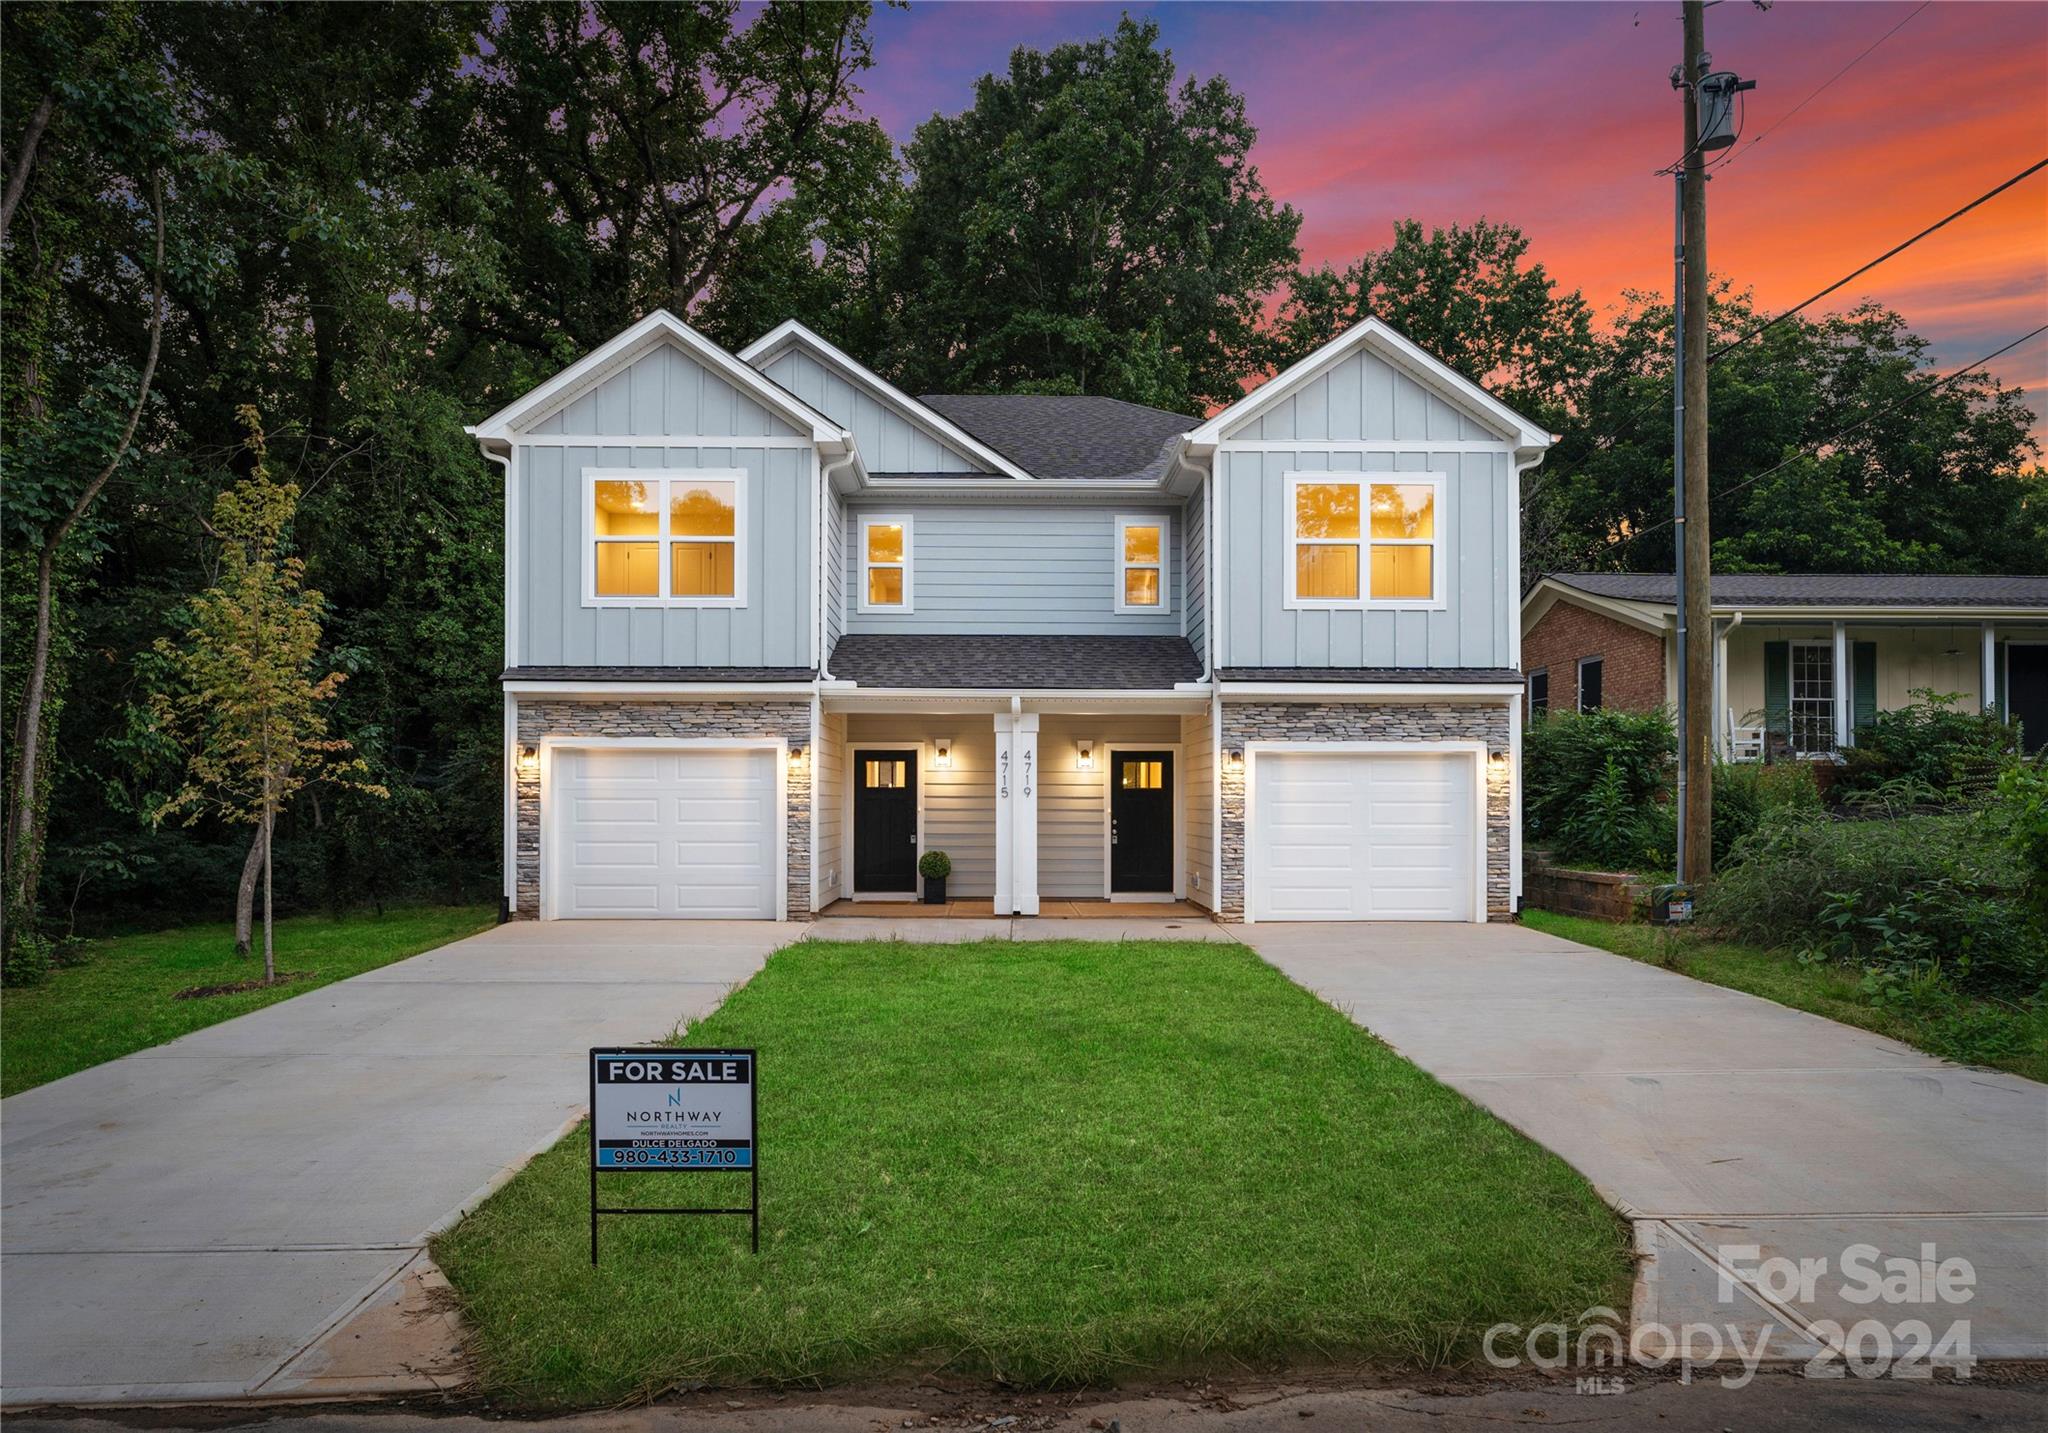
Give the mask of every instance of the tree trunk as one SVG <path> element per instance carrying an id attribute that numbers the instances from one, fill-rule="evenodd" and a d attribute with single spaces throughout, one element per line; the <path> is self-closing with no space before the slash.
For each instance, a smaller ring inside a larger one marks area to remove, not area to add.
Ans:
<path id="1" fill-rule="evenodd" d="M 265 851 L 264 833 L 260 823 L 254 832 L 239 883 L 235 919 L 236 954 L 239 958 L 251 955 L 252 943 L 255 888 L 264 863 Z"/>
<path id="2" fill-rule="evenodd" d="M 274 832 L 274 812 L 266 801 L 263 825 L 264 942 L 264 979 L 266 984 L 274 983 L 276 978 L 273 924 L 272 839 Z"/>
<path id="3" fill-rule="evenodd" d="M 0 203 L 0 242 L 4 240 L 23 195 L 32 170 L 39 143 L 54 113 L 56 96 L 53 92 L 44 95 L 30 116 Z"/>
<path id="4" fill-rule="evenodd" d="M 149 344 L 134 406 L 112 455 L 46 539 L 38 556 L 36 610 L 31 656 L 23 687 L 21 709 L 15 735 L 16 762 L 8 795 L 10 819 L 0 851 L 0 863 L 5 863 L 5 889 L 0 905 L 6 912 L 10 933 L 33 907 L 40 868 L 43 823 L 40 804 L 35 800 L 52 634 L 54 569 L 67 537 L 104 488 L 132 442 L 146 404 L 160 352 L 163 323 L 163 272 L 164 232 L 161 174 L 152 177 L 155 244 Z"/>

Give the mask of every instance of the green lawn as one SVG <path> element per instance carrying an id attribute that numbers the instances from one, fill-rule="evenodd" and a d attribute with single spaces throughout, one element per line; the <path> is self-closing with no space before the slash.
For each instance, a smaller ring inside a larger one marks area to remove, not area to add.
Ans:
<path id="1" fill-rule="evenodd" d="M 1955 1018 L 1931 1019 L 1876 1006 L 1862 992 L 1862 973 L 1833 963 L 1803 964 L 1788 953 L 1714 940 L 1696 933 L 1637 924 L 1621 924 L 1541 911 L 1526 911 L 1523 918 L 1529 927 L 1643 961 L 1667 966 L 1683 974 L 1878 1033 L 1936 1055 L 1990 1066 L 2048 1082 L 2048 1011 L 2020 1012 L 1979 1002 L 1959 1028 Z M 1995 1026 L 2000 1047 L 1984 1046 L 1984 1025 Z"/>
<path id="2" fill-rule="evenodd" d="M 309 974 L 267 989 L 194 999 L 174 999 L 181 990 L 239 982 L 262 975 L 261 955 L 245 960 L 234 955 L 232 923 L 191 926 L 92 942 L 81 965 L 56 969 L 38 986 L 8 991 L 0 1011 L 0 1094 L 12 1094 L 429 949 L 488 927 L 496 916 L 489 907 L 394 908 L 384 915 L 308 916 L 278 921 L 275 934 L 277 969 Z"/>
<path id="3" fill-rule="evenodd" d="M 587 1256 L 587 1132 L 571 1134 L 434 1246 L 473 1326 L 487 1385 L 499 1396 L 531 1405 L 608 1405 L 684 1384 L 809 1382 L 938 1370 L 1036 1385 L 1107 1380 L 1138 1373 L 1380 1361 L 1421 1367 L 1477 1358 L 1481 1334 L 1496 1321 L 1572 1320 L 1592 1304 L 1626 1308 L 1630 1262 L 1625 1226 L 1566 1165 L 1437 1083 L 1237 945 L 1061 941 L 956 946 L 804 942 L 785 951 L 684 1038 L 690 1045 L 759 1047 L 763 1253 L 748 1254 L 744 1218 L 608 1218 L 601 1270 Z M 605 1202 L 744 1203 L 744 1177 L 719 1173 L 606 1175 Z"/>

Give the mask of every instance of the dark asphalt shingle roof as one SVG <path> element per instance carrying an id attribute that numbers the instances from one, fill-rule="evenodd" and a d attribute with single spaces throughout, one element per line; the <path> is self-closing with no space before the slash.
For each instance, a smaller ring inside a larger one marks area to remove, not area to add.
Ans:
<path id="1" fill-rule="evenodd" d="M 1051 479 L 1156 479 L 1167 469 L 1172 441 L 1200 425 L 1200 419 L 1111 398 L 1061 395 L 922 395 L 920 401 L 1036 477 Z"/>
<path id="2" fill-rule="evenodd" d="M 1163 690 L 1201 677 L 1202 663 L 1193 646 L 1180 636 L 930 635 L 853 634 L 840 638 L 828 667 L 834 678 L 878 688 L 1011 688 L 1101 690 Z"/>
<path id="3" fill-rule="evenodd" d="M 555 666 L 525 666 L 505 669 L 500 679 L 509 681 L 668 682 L 691 683 L 731 682 L 760 683 L 798 683 L 811 681 L 815 670 L 805 667 Z"/>
<path id="4" fill-rule="evenodd" d="M 1227 667 L 1219 670 L 1222 682 L 1284 683 L 1305 682 L 1340 683 L 1517 683 L 1523 680 L 1522 672 L 1508 668 L 1330 668 L 1308 667 Z"/>
<path id="5" fill-rule="evenodd" d="M 1908 574 L 1714 574 L 1710 591 L 1715 604 L 1769 606 L 2048 607 L 2048 576 L 2003 576 Z M 1549 577 L 1574 589 L 1614 599 L 1669 604 L 1675 602 L 1675 578 L 1667 574 L 1553 573 Z"/>

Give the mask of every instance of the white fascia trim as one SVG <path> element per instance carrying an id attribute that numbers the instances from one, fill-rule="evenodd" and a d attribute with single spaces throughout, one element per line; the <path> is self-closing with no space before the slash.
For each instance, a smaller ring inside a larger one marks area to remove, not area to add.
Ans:
<path id="1" fill-rule="evenodd" d="M 2048 624 L 2048 609 L 2032 608 L 1871 606 L 1845 607 L 1797 607 L 1715 604 L 1711 607 L 1714 616 L 1741 616 L 1746 623 L 1765 625 L 1775 622 L 1801 623 L 1819 620 L 1838 621 L 1853 625 L 1869 620 L 1906 621 L 1935 625 L 1968 625 L 1987 620 L 2039 624 Z"/>
<path id="2" fill-rule="evenodd" d="M 943 493 L 951 495 L 980 494 L 1015 496 L 1017 484 L 1009 479 L 994 480 L 979 478 L 952 479 L 936 477 L 878 480 L 864 476 L 861 486 L 865 491 L 890 494 Z M 1044 496 L 1058 495 L 1064 497 L 1091 493 L 1105 495 L 1158 492 L 1166 486 L 1164 477 L 1154 480 L 1089 479 L 1029 479 L 1033 493 Z"/>
<path id="3" fill-rule="evenodd" d="M 809 431 L 811 441 L 841 451 L 853 443 L 851 433 L 696 331 L 663 308 L 656 310 L 560 373 L 466 431 L 481 440 L 512 441 L 518 429 L 544 417 L 653 350 L 661 342 L 672 342 L 707 364 L 797 428 Z"/>
<path id="4" fill-rule="evenodd" d="M 1014 698 L 1025 702 L 1055 700 L 1121 701 L 1148 700 L 1171 701 L 1184 704 L 1191 698 L 1204 697 L 1207 687 L 1167 689 L 1034 689 L 1014 687 L 978 688 L 898 688 L 864 687 L 842 681 L 820 687 L 821 695 L 828 700 L 841 697 L 928 700 L 952 699 L 1007 702 Z"/>
<path id="5" fill-rule="evenodd" d="M 1329 701 L 1396 701 L 1408 698 L 1463 698 L 1490 701 L 1521 697 L 1525 689 L 1523 682 L 1421 683 L 1238 683 L 1225 681 L 1219 684 L 1220 695 L 1227 700 L 1251 698 L 1306 699 Z"/>
<path id="6" fill-rule="evenodd" d="M 1507 429 L 1519 449 L 1542 450 L 1551 445 L 1551 435 L 1375 317 L 1368 318 L 1335 337 L 1314 353 L 1275 376 L 1259 388 L 1217 414 L 1187 436 L 1189 445 L 1209 449 L 1223 441 L 1225 432 L 1261 412 L 1314 376 L 1342 360 L 1356 347 L 1369 343 L 1451 402 L 1477 409 L 1494 423 Z"/>
<path id="7" fill-rule="evenodd" d="M 750 366 L 763 367 L 790 346 L 802 345 L 838 369 L 852 381 L 948 446 L 958 448 L 1015 480 L 1036 481 L 1033 476 L 865 366 L 799 322 L 790 318 L 742 350 L 737 357 Z"/>
<path id="8" fill-rule="evenodd" d="M 792 700 L 807 698 L 816 690 L 818 684 L 809 680 L 781 683 L 608 682 L 581 680 L 517 679 L 502 682 L 502 690 L 514 696 L 579 696 L 595 698 L 623 698 L 657 696 L 743 696 L 780 697 Z"/>

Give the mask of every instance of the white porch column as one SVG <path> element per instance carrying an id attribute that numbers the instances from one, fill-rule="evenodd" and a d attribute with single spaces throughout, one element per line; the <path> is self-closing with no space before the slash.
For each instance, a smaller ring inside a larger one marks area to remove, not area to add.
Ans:
<path id="1" fill-rule="evenodd" d="M 1711 713 L 1711 728 L 1717 735 L 1715 745 L 1723 762 L 1732 760 L 1732 732 L 1729 726 L 1727 688 L 1727 657 L 1731 624 L 1725 621 L 1716 625 L 1712 645 L 1712 677 L 1713 709 Z"/>
<path id="2" fill-rule="evenodd" d="M 1988 711 L 1995 705 L 1997 692 L 1996 675 L 1996 628 L 1994 623 L 1987 621 L 1982 623 L 1980 677 L 1980 710 Z"/>
<path id="3" fill-rule="evenodd" d="M 1039 714 L 1025 713 L 1013 717 L 1012 749 L 1014 777 L 1012 803 L 1011 871 L 1012 877 L 1011 902 L 1014 914 L 1030 916 L 1039 914 L 1038 869 L 1037 793 L 1039 784 L 1038 753 Z"/>
<path id="4" fill-rule="evenodd" d="M 1014 914 L 1012 894 L 1015 882 L 1015 828 L 1013 811 L 1014 793 L 1013 770 L 1015 717 L 1008 713 L 997 713 L 994 718 L 995 748 L 995 798 L 994 817 L 996 844 L 995 885 L 993 896 L 993 913 L 1000 916 Z"/>
<path id="5" fill-rule="evenodd" d="M 1853 735 L 1853 711 L 1846 625 L 1838 620 L 1833 625 L 1832 672 L 1834 703 L 1835 746 L 1838 750 L 1850 746 Z"/>

